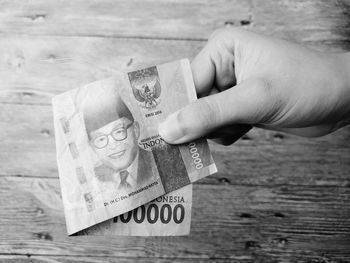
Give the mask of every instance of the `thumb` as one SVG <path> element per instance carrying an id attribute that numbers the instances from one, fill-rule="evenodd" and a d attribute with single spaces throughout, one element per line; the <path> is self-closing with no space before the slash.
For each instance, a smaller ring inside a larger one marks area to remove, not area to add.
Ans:
<path id="1" fill-rule="evenodd" d="M 199 99 L 183 108 L 168 116 L 166 120 L 159 125 L 159 133 L 162 138 L 169 143 L 177 144 L 187 142 L 207 135 L 220 128 L 234 124 L 250 124 L 259 123 L 269 117 L 273 112 L 273 105 L 275 105 L 271 99 L 268 85 L 261 79 L 251 79 L 245 81 L 234 87 L 219 93 Z"/>

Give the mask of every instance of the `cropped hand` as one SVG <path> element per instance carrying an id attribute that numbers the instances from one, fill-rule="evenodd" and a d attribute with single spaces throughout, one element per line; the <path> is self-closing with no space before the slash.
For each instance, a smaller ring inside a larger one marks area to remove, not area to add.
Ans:
<path id="1" fill-rule="evenodd" d="M 193 77 L 197 93 L 200 98 L 196 101 L 169 116 L 159 127 L 159 133 L 167 142 L 175 144 L 187 142 L 200 137 L 218 138 L 222 144 L 231 144 L 249 130 L 251 126 L 291 133 L 297 135 L 311 137 L 325 135 L 349 123 L 350 119 L 350 83 L 348 75 L 350 75 L 350 58 L 349 54 L 324 53 L 312 50 L 297 44 L 264 36 L 236 28 L 229 28 L 214 32 L 206 45 L 191 63 Z"/>

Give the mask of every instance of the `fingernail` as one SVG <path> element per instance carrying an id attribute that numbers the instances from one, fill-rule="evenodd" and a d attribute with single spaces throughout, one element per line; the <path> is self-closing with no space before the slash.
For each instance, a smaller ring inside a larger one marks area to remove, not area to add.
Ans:
<path id="1" fill-rule="evenodd" d="M 159 135 L 166 141 L 170 143 L 177 143 L 177 141 L 183 137 L 182 130 L 180 129 L 180 125 L 177 118 L 178 112 L 175 112 L 167 117 L 159 126 L 158 129 Z"/>

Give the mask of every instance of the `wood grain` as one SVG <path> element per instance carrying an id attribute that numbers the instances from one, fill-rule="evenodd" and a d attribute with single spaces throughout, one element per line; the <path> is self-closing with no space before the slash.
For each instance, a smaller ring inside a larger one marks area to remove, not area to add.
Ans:
<path id="1" fill-rule="evenodd" d="M 84 256 L 69 256 L 65 255 L 59 256 L 38 256 L 30 254 L 25 255 L 6 255 L 0 256 L 0 262 L 9 263 L 99 263 L 116 262 L 120 263 L 129 262 L 139 262 L 154 263 L 163 262 L 167 263 L 188 262 L 203 262 L 204 260 L 187 259 L 181 258 L 174 258 L 170 259 L 162 258 L 146 258 L 138 257 L 140 258 L 116 257 L 112 256 L 110 257 L 106 256 L 104 257 L 92 256 L 94 257 Z M 228 260 L 216 259 L 214 260 L 205 260 L 207 262 L 229 262 Z M 245 259 L 244 262 L 248 262 Z"/>
<path id="2" fill-rule="evenodd" d="M 310 0 L 306 1 L 232 1 L 222 0 L 214 4 L 191 1 L 118 1 L 112 2 L 105 0 L 100 2 L 74 1 L 33 1 L 22 4 L 16 1 L 1 1 L 0 30 L 2 34 L 0 45 L 0 100 L 3 102 L 48 104 L 52 96 L 64 91 L 113 74 L 117 71 L 124 71 L 137 67 L 168 61 L 185 57 L 193 58 L 205 44 L 205 40 L 212 31 L 223 24 L 245 26 L 252 30 L 298 42 L 320 50 L 338 51 L 350 49 L 348 44 L 350 8 L 346 1 L 335 2 Z M 162 11 L 155 14 L 155 6 Z"/>
<path id="3" fill-rule="evenodd" d="M 148 1 L 137 0 L 127 1 L 111 1 L 105 0 L 96 2 L 91 0 L 85 1 L 49 1 L 35 0 L 24 5 L 19 1 L 5 2 L 2 7 L 0 33 L 14 33 L 40 35 L 90 36 L 125 37 L 141 37 L 172 38 L 183 38 L 196 39 L 206 38 L 217 27 L 224 26 L 226 19 L 234 17 L 236 22 L 249 20 L 251 1 L 247 0 L 240 1 L 236 0 L 203 1 L 196 0 L 186 1 L 156 1 L 152 0 Z"/>
<path id="4" fill-rule="evenodd" d="M 260 258 L 281 259 L 292 259 L 294 254 L 310 259 L 329 254 L 333 259 L 341 258 L 350 260 L 350 252 L 347 248 L 350 241 L 348 234 L 350 230 L 350 188 L 306 186 L 257 187 L 224 185 L 194 185 L 194 201 L 192 231 L 189 237 L 152 238 L 132 237 L 92 237 L 66 238 L 58 179 L 45 179 L 2 177 L 0 185 L 0 200 L 2 200 L 2 212 L 0 216 L 0 251 L 13 254 L 89 256 L 102 255 L 109 257 L 118 257 L 193 258 L 202 259 L 215 258 L 222 259 L 246 257 L 248 259 Z"/>
<path id="5" fill-rule="evenodd" d="M 201 1 L 197 0 L 185 1 L 166 0 L 162 1 L 151 0 L 113 1 L 106 0 L 100 1 L 71 1 L 37 0 L 24 3 L 21 0 L 14 1 L 1 1 L 0 34 L 11 34 L 70 36 L 92 36 L 115 37 L 144 38 L 179 39 L 205 40 L 215 29 L 226 25 L 241 26 L 271 35 L 285 37 L 299 42 L 318 41 L 325 43 L 329 43 L 335 40 L 340 45 L 348 47 L 349 19 L 350 5 L 348 1 L 306 0 L 283 0 L 277 1 L 237 0 Z"/>
<path id="6" fill-rule="evenodd" d="M 214 29 L 224 26 L 236 26 L 297 42 L 324 51 L 342 51 L 350 49 L 350 1 L 304 0 L 239 0 L 200 1 L 150 0 L 103 0 L 99 1 L 87 0 L 47 0 L 19 1 L 0 0 L 0 253 L 0 262 L 253 262 L 350 262 L 350 143 L 350 127 L 323 138 L 307 139 L 255 129 L 230 148 L 210 144 L 220 172 L 195 184 L 192 230 L 190 237 L 152 238 L 88 237 L 66 238 L 55 156 L 54 136 L 50 103 L 52 96 L 120 71 L 186 57 L 193 58 L 200 50 Z"/>
<path id="7" fill-rule="evenodd" d="M 0 102 L 11 103 L 44 104 L 50 104 L 51 97 L 65 91 L 105 77 L 109 77 L 118 71 L 129 71 L 133 68 L 150 65 L 187 57 L 191 59 L 201 50 L 205 42 L 175 40 L 131 39 L 100 38 L 84 37 L 19 36 L 3 36 L 0 42 Z M 339 51 L 343 48 L 324 45 L 321 49 L 326 50 Z M 320 43 L 317 41 L 308 43 L 310 47 L 316 48 Z"/>
<path id="8" fill-rule="evenodd" d="M 110 76 L 119 70 L 128 70 L 134 67 L 144 66 L 186 57 L 193 57 L 202 47 L 204 43 L 189 41 L 143 40 L 79 37 L 13 37 L 2 37 L 0 43 L 0 101 L 7 102 L 50 104 L 52 96 L 67 90 L 86 84 L 95 80 Z"/>
<path id="9" fill-rule="evenodd" d="M 211 144 L 213 155 L 219 169 L 219 173 L 201 181 L 201 183 L 212 184 L 257 185 L 271 186 L 276 185 L 298 185 L 341 186 L 348 187 L 350 183 L 350 164 L 349 160 L 350 146 L 347 142 L 350 138 L 350 127 L 327 137 L 315 139 L 302 138 L 275 132 L 269 132 L 255 129 L 232 147 L 227 147 Z M 1 144 L 5 151 L 0 151 L 0 176 L 35 177 L 58 178 L 57 169 L 51 106 L 45 105 L 0 104 L 0 126 L 3 140 Z"/>

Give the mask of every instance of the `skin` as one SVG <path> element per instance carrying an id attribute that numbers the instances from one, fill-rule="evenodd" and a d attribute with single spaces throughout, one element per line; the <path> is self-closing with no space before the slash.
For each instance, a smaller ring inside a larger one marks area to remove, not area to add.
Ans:
<path id="1" fill-rule="evenodd" d="M 132 163 L 135 159 L 137 155 L 138 149 L 137 141 L 139 137 L 140 133 L 138 122 L 134 122 L 127 130 L 127 138 L 122 141 L 117 141 L 113 139 L 111 135 L 109 135 L 109 140 L 107 146 L 101 149 L 95 148 L 92 143 L 92 147 L 100 159 L 103 163 L 105 165 L 113 169 L 117 172 L 127 169 Z M 131 122 L 128 118 L 123 117 L 104 126 L 90 133 L 91 143 L 98 135 L 105 134 L 109 134 L 117 127 L 126 126 Z"/>
<path id="2" fill-rule="evenodd" d="M 191 63 L 196 90 L 200 99 L 169 116 L 159 127 L 159 133 L 167 142 L 175 144 L 188 142 L 200 137 L 216 138 L 218 142 L 228 145 L 234 142 L 253 126 L 271 130 L 275 130 L 308 137 L 322 136 L 348 124 L 350 120 L 350 53 L 327 53 L 315 51 L 297 44 L 264 36 L 236 28 L 227 28 L 215 31 L 205 46 Z"/>

